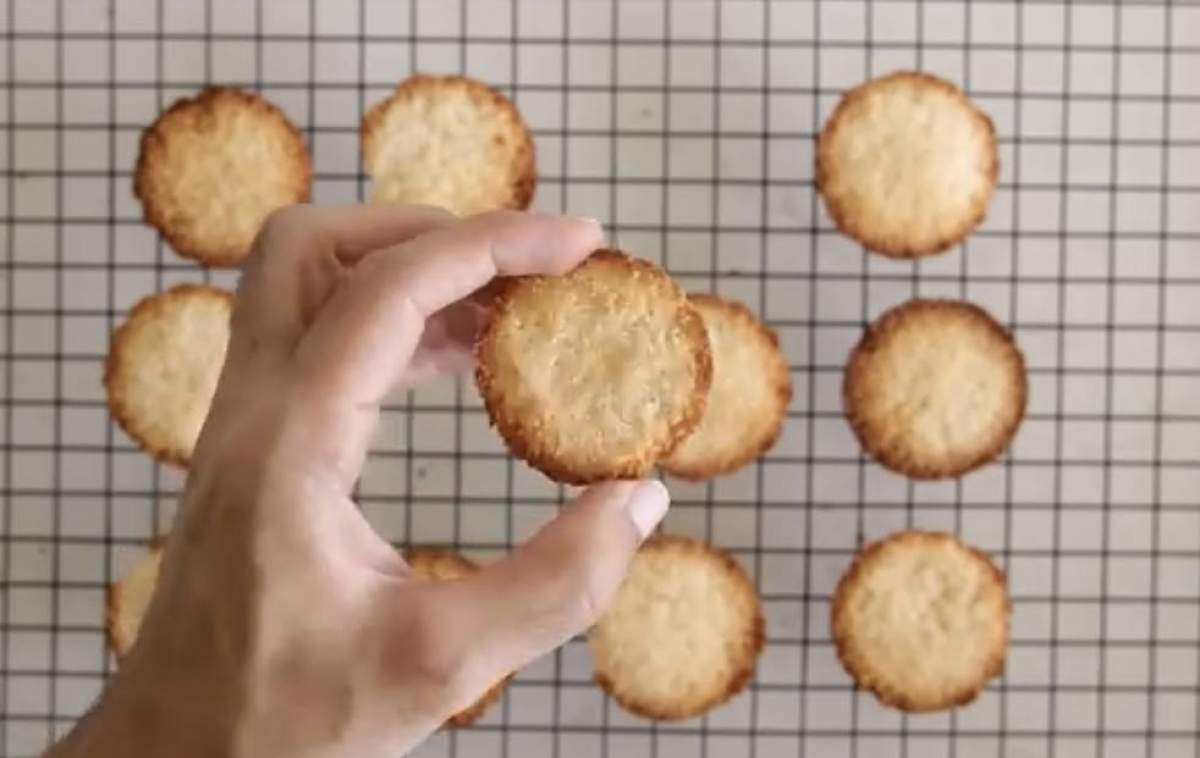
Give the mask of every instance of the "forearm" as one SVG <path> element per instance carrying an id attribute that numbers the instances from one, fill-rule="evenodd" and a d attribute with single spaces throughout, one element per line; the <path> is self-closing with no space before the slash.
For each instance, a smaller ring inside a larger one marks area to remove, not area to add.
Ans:
<path id="1" fill-rule="evenodd" d="M 83 716 L 69 733 L 49 748 L 42 758 L 135 758 L 170 755 L 176 758 L 226 758 L 234 755 L 229 740 L 224 737 L 228 731 L 217 724 L 203 724 L 187 716 L 185 703 L 183 709 L 173 707 L 167 712 L 168 701 L 172 699 L 166 687 L 159 698 L 138 697 L 124 686 L 113 680 L 93 709 Z"/>

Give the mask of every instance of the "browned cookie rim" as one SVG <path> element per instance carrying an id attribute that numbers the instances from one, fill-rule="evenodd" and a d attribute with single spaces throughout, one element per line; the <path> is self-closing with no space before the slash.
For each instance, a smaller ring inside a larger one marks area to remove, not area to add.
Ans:
<path id="1" fill-rule="evenodd" d="M 104 622 L 104 636 L 107 648 L 119 663 L 128 653 L 137 639 L 125 640 L 118 628 L 118 620 L 121 614 L 122 603 L 119 591 L 129 574 L 112 580 L 105 589 Z M 147 553 L 132 566 L 136 568 L 140 563 L 157 555 L 160 561 L 162 553 L 165 549 L 166 537 L 162 535 L 147 542 Z"/>
<path id="2" fill-rule="evenodd" d="M 128 359 L 128 341 L 132 330 L 142 323 L 161 314 L 165 305 L 174 300 L 196 297 L 209 297 L 227 302 L 232 310 L 234 295 L 230 291 L 211 285 L 184 283 L 172 287 L 162 292 L 148 295 L 139 300 L 112 334 L 104 365 L 102 381 L 106 391 L 106 403 L 110 414 L 127 436 L 156 460 L 183 468 L 190 464 L 190 455 L 184 455 L 168 446 L 155 443 L 138 425 L 137 414 L 132 412 L 126 401 L 123 368 L 133 365 Z"/>
<path id="3" fill-rule="evenodd" d="M 308 202 L 311 198 L 312 182 L 312 160 L 302 134 L 280 108 L 260 95 L 232 86 L 207 86 L 191 97 L 181 97 L 160 113 L 153 122 L 142 131 L 139 142 L 139 152 L 134 173 L 133 192 L 142 205 L 143 221 L 157 230 L 178 255 L 210 267 L 234 266 L 244 259 L 250 250 L 231 253 L 227 250 L 214 250 L 198 242 L 193 235 L 180 232 L 172 223 L 158 196 L 147 184 L 151 168 L 165 156 L 162 133 L 179 114 L 194 109 L 214 111 L 219 101 L 230 100 L 257 113 L 281 127 L 293 143 L 292 153 L 297 171 L 299 188 L 294 199 L 296 203 Z"/>
<path id="4" fill-rule="evenodd" d="M 670 424 L 668 437 L 661 450 L 648 448 L 639 460 L 610 466 L 606 470 L 584 474 L 537 444 L 538 430 L 527 426 L 518 415 L 506 413 L 507 396 L 492 367 L 495 335 L 503 317 L 511 308 L 515 296 L 524 282 L 544 277 L 534 276 L 513 277 L 494 287 L 491 314 L 477 340 L 475 380 L 491 424 L 495 427 L 513 455 L 557 482 L 574 485 L 587 485 L 613 479 L 639 479 L 647 476 L 660 459 L 670 453 L 698 424 L 702 417 L 712 379 L 712 358 L 702 317 L 688 302 L 685 294 L 663 270 L 651 263 L 614 248 L 602 248 L 593 252 L 576 269 L 594 262 L 618 264 L 632 271 L 641 271 L 664 282 L 680 296 L 679 319 L 694 348 L 693 355 L 697 381 L 682 414 Z"/>
<path id="5" fill-rule="evenodd" d="M 766 637 L 764 616 L 761 597 L 754 582 L 746 571 L 729 552 L 708 542 L 680 535 L 659 534 L 648 538 L 639 551 L 671 551 L 680 550 L 683 555 L 717 561 L 753 601 L 755 611 L 749 633 L 740 649 L 741 658 L 723 687 L 687 703 L 655 703 L 639 698 L 629 696 L 617 687 L 613 677 L 600 671 L 598 658 L 593 655 L 593 677 L 598 686 L 623 709 L 648 719 L 663 721 L 676 721 L 700 715 L 728 701 L 745 690 L 754 677 L 758 660 L 765 646 Z"/>
<path id="6" fill-rule="evenodd" d="M 706 304 L 729 314 L 730 318 L 749 326 L 764 343 L 777 361 L 769 381 L 776 401 L 776 411 L 768 433 L 760 437 L 755 444 L 739 450 L 737 455 L 708 459 L 707 465 L 688 466 L 671 461 L 669 455 L 659 462 L 660 467 L 675 477 L 689 481 L 701 481 L 733 472 L 762 456 L 775 445 L 782 433 L 788 406 L 792 399 L 794 390 L 790 368 L 783 354 L 777 332 L 753 314 L 751 310 L 739 301 L 707 293 L 693 293 L 687 297 L 695 304 Z M 686 435 L 679 444 L 686 440 Z"/>
<path id="7" fill-rule="evenodd" d="M 1012 604 L 1007 588 L 1006 575 L 985 552 L 947 532 L 904 529 L 861 547 L 836 585 L 830 611 L 830 629 L 839 661 L 858 687 L 871 692 L 882 704 L 910 713 L 923 713 L 966 705 L 976 699 L 991 679 L 1003 673 L 1007 651 Z M 1005 599 L 1004 615 L 999 621 L 1004 626 L 1000 642 L 981 668 L 975 682 L 951 691 L 941 698 L 929 700 L 915 698 L 883 681 L 868 659 L 853 649 L 849 639 L 846 603 L 851 588 L 860 581 L 864 566 L 879 559 L 884 548 L 891 544 L 914 541 L 935 542 L 951 542 L 964 551 L 969 558 L 986 567 L 988 575 Z"/>
<path id="8" fill-rule="evenodd" d="M 520 142 L 515 159 L 510 167 L 511 183 L 511 197 L 496 209 L 527 210 L 532 202 L 538 181 L 535 141 L 530 128 L 514 102 L 497 89 L 471 77 L 454 74 L 439 75 L 423 73 L 415 73 L 400 82 L 389 96 L 373 105 L 364 113 L 360 127 L 363 159 L 368 171 L 376 148 L 376 138 L 383 132 L 383 123 L 390 110 L 421 94 L 435 93 L 445 87 L 460 87 L 466 90 L 473 101 L 489 103 L 507 115 L 518 130 Z"/>
<path id="9" fill-rule="evenodd" d="M 836 228 L 869 250 L 889 257 L 902 259 L 917 258 L 944 252 L 967 237 L 984 219 L 996 186 L 999 172 L 999 154 L 994 123 L 962 90 L 949 81 L 921 71 L 901 70 L 868 80 L 846 91 L 816 138 L 815 183 Z M 830 177 L 837 171 L 836 161 L 828 152 L 830 137 L 847 122 L 846 115 L 849 107 L 875 90 L 893 86 L 904 81 L 919 87 L 933 87 L 949 94 L 962 105 L 978 126 L 987 133 L 989 146 L 986 173 L 987 189 L 981 201 L 959 223 L 952 231 L 924 246 L 880 239 L 867 233 L 860 223 L 851 222 L 848 205 L 839 198 L 832 197 L 825 191 Z"/>
<path id="10" fill-rule="evenodd" d="M 984 309 L 968 301 L 937 298 L 913 298 L 890 309 L 869 324 L 850 354 L 844 372 L 842 390 L 844 413 L 858 442 L 866 453 L 884 467 L 913 479 L 926 480 L 960 477 L 996 460 L 1007 450 L 1024 418 L 1027 403 L 1028 383 L 1025 360 L 1011 333 L 1002 326 Z M 994 432 L 995 437 L 989 445 L 981 445 L 975 454 L 959 456 L 953 460 L 934 462 L 924 459 L 909 445 L 882 445 L 875 437 L 875 430 L 868 414 L 862 413 L 854 400 L 854 388 L 869 372 L 868 362 L 873 354 L 882 348 L 884 340 L 903 325 L 904 320 L 914 313 L 940 311 L 964 315 L 974 324 L 986 330 L 1006 352 L 1005 362 L 1011 369 L 1014 394 L 1009 403 L 1012 409 L 1006 422 Z"/>

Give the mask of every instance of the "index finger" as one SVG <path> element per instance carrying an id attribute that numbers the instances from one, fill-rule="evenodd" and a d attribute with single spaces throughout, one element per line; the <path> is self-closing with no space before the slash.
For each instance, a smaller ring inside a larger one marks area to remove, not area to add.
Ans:
<path id="1" fill-rule="evenodd" d="M 603 242 L 600 227 L 594 220 L 531 213 L 497 212 L 482 215 L 433 231 L 402 244 L 375 252 L 357 265 L 341 288 L 328 302 L 297 348 L 297 357 L 326 389 L 360 404 L 376 404 L 399 379 L 421 337 L 426 317 L 476 292 L 497 276 L 564 273 L 578 264 Z"/>

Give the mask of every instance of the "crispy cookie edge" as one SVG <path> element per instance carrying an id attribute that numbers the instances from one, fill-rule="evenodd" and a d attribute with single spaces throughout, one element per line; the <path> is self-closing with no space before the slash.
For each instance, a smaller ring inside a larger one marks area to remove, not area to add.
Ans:
<path id="1" fill-rule="evenodd" d="M 685 536 L 660 534 L 647 540 L 640 549 L 644 550 L 677 553 L 688 559 L 699 557 L 706 560 L 719 562 L 723 570 L 732 577 L 751 601 L 750 605 L 755 609 L 749 632 L 740 642 L 734 673 L 723 686 L 712 691 L 679 698 L 670 702 L 653 702 L 630 693 L 620 686 L 620 675 L 615 672 L 602 673 L 595 664 L 599 657 L 593 655 L 594 667 L 593 678 L 599 687 L 625 710 L 651 720 L 676 721 L 699 715 L 730 700 L 745 689 L 753 679 L 758 659 L 765 645 L 765 622 L 761 600 L 750 577 L 729 553 L 711 544 Z"/>
<path id="2" fill-rule="evenodd" d="M 999 155 L 994 122 L 964 92 L 950 82 L 924 72 L 909 70 L 902 70 L 868 80 L 846 92 L 818 135 L 815 162 L 815 184 L 836 227 L 869 250 L 889 257 L 903 259 L 918 258 L 944 252 L 967 237 L 984 219 L 996 186 L 999 170 Z M 950 93 L 970 115 L 977 128 L 986 133 L 989 146 L 986 169 L 987 190 L 981 199 L 950 233 L 924 246 L 875 237 L 863 225 L 850 222 L 847 203 L 826 194 L 825 189 L 831 175 L 837 172 L 837 165 L 826 149 L 830 135 L 846 124 L 847 107 L 876 89 L 893 86 L 899 82 L 918 87 L 932 87 Z"/>
<path id="3" fill-rule="evenodd" d="M 690 481 L 702 481 L 738 470 L 766 453 L 779 439 L 793 394 L 793 385 L 791 371 L 781 349 L 777 333 L 757 317 L 741 302 L 705 293 L 692 293 L 688 299 L 695 304 L 708 305 L 729 315 L 730 319 L 748 326 L 760 341 L 764 352 L 770 354 L 771 374 L 768 378 L 776 404 L 773 418 L 765 433 L 751 439 L 751 443 L 733 455 L 711 458 L 699 463 L 688 464 L 675 461 L 668 455 L 659 464 L 663 470 L 679 478 Z"/>
<path id="4" fill-rule="evenodd" d="M 104 613 L 105 641 L 110 652 L 116 657 L 118 664 L 126 656 L 136 640 L 125 638 L 118 627 L 118 623 L 123 605 L 123 592 L 128 581 L 128 574 L 111 582 L 105 590 L 105 609 Z M 148 552 L 139 561 L 155 559 L 160 561 L 165 545 L 166 537 L 160 536 L 150 541 L 147 546 Z"/>
<path id="5" fill-rule="evenodd" d="M 580 266 L 592 264 L 624 266 L 631 271 L 642 271 L 656 278 L 679 299 L 681 324 L 691 343 L 696 382 L 682 414 L 671 424 L 668 438 L 660 449 L 648 445 L 640 457 L 623 465 L 595 466 L 584 472 L 540 444 L 537 430 L 528 428 L 517 415 L 507 413 L 507 396 L 493 369 L 494 336 L 497 326 L 524 282 L 538 277 L 512 277 L 493 288 L 493 312 L 477 340 L 475 380 L 491 423 L 495 427 L 513 455 L 557 482 L 574 485 L 586 485 L 614 479 L 640 479 L 648 475 L 662 457 L 669 454 L 699 423 L 703 415 L 712 378 L 712 357 L 702 317 L 688 301 L 685 294 L 667 274 L 653 264 L 613 248 L 602 248 L 593 252 Z"/>
<path id="6" fill-rule="evenodd" d="M 294 179 L 293 194 L 296 204 L 311 200 L 312 180 L 312 162 L 310 153 L 299 130 L 279 107 L 259 95 L 238 88 L 226 86 L 209 86 L 190 97 L 179 98 L 166 109 L 141 133 L 133 183 L 133 193 L 142 206 L 144 222 L 157 230 L 167 242 L 180 256 L 210 267 L 227 267 L 239 264 L 251 250 L 235 250 L 210 246 L 198 235 L 182 233 L 173 227 L 169 220 L 168 205 L 151 187 L 149 177 L 157 163 L 166 159 L 162 133 L 172 128 L 172 123 L 180 114 L 193 109 L 215 109 L 231 105 L 248 108 L 276 125 L 281 135 L 292 144 Z"/>
<path id="7" fill-rule="evenodd" d="M 529 127 L 515 103 L 498 90 L 476 79 L 461 75 L 437 75 L 416 73 L 401 81 L 387 98 L 371 106 L 364 115 L 359 129 L 364 162 L 368 167 L 372 162 L 383 123 L 391 109 L 399 106 L 406 100 L 447 87 L 460 87 L 466 90 L 474 101 L 490 103 L 507 115 L 515 127 L 509 135 L 518 140 L 517 156 L 510 170 L 511 182 L 509 199 L 496 209 L 528 210 L 535 194 L 538 177 L 537 170 L 536 147 Z"/>
<path id="8" fill-rule="evenodd" d="M 217 299 L 229 304 L 231 315 L 234 298 L 233 293 L 215 286 L 185 283 L 175 286 L 163 292 L 146 296 L 136 303 L 125 319 L 112 334 L 104 365 L 102 380 L 106 393 L 106 403 L 110 414 L 125 433 L 155 459 L 184 469 L 190 464 L 190 454 L 156 441 L 142 429 L 127 403 L 124 368 L 129 365 L 127 341 L 133 331 L 142 323 L 160 316 L 165 306 L 172 300 L 197 297 Z"/>
<path id="9" fill-rule="evenodd" d="M 968 301 L 928 298 L 914 298 L 890 309 L 869 325 L 851 352 L 844 372 L 842 395 L 844 413 L 858 442 L 867 453 L 883 466 L 912 479 L 929 480 L 960 477 L 998 459 L 1011 443 L 1025 415 L 1028 391 L 1028 380 L 1024 356 L 1010 333 L 982 308 Z M 876 440 L 873 425 L 868 415 L 861 413 L 853 400 L 853 388 L 868 372 L 867 363 L 871 354 L 877 350 L 882 339 L 900 326 L 905 318 L 918 311 L 953 312 L 965 316 L 997 339 L 997 344 L 1005 347 L 1005 363 L 1010 370 L 1013 393 L 1008 402 L 1009 413 L 1005 423 L 996 432 L 995 439 L 976 454 L 935 459 L 923 455 L 907 444 L 883 445 Z"/>
<path id="10" fill-rule="evenodd" d="M 1001 674 L 1005 665 L 1012 605 L 1004 572 L 998 568 L 986 553 L 946 532 L 906 529 L 864 546 L 855 556 L 851 564 L 841 577 L 835 589 L 830 614 L 830 627 L 838 659 L 857 686 L 871 692 L 882 704 L 910 713 L 930 712 L 969 704 L 976 699 L 989 680 Z M 851 647 L 847 630 L 849 623 L 846 601 L 851 589 L 860 580 L 864 566 L 878 559 L 886 546 L 898 542 L 936 542 L 950 541 L 967 553 L 968 557 L 987 567 L 987 573 L 1005 600 L 1004 615 L 995 622 L 1003 626 L 997 648 L 992 650 L 970 685 L 948 691 L 940 698 L 922 700 L 880 681 L 877 667 Z"/>

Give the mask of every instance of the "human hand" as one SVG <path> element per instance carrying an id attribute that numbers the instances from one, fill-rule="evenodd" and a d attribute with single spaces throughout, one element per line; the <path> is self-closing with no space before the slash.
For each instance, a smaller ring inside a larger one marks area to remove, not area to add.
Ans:
<path id="1" fill-rule="evenodd" d="M 502 677 L 589 627 L 613 596 L 639 544 L 665 515 L 668 494 L 658 482 L 604 484 L 588 490 L 528 543 L 480 573 L 452 582 L 414 580 L 398 553 L 372 530 L 350 498 L 387 392 L 471 365 L 471 345 L 487 308 L 479 292 L 497 275 L 565 272 L 602 243 L 598 225 L 575 219 L 503 212 L 461 220 L 435 209 L 380 207 L 329 209 L 296 206 L 277 213 L 263 227 L 239 288 L 225 368 L 191 464 L 185 493 L 166 548 L 155 594 L 134 645 L 98 705 L 50 755 L 393 756 L 409 750 Z"/>

